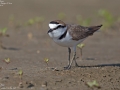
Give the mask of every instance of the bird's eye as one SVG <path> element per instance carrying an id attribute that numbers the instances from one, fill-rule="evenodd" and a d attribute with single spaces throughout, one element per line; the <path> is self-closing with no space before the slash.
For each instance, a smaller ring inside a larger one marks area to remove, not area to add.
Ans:
<path id="1" fill-rule="evenodd" d="M 57 28 L 64 28 L 66 26 L 60 25 L 58 25 Z"/>
<path id="2" fill-rule="evenodd" d="M 62 25 L 58 25 L 57 28 L 63 27 L 62 26 Z"/>

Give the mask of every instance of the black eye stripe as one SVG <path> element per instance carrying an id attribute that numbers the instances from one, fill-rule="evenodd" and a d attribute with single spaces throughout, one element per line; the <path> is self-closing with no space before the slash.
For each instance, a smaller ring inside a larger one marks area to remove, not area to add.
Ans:
<path id="1" fill-rule="evenodd" d="M 52 30 L 55 30 L 59 28 L 64 28 L 66 26 L 58 25 L 57 27 Z"/>
<path id="2" fill-rule="evenodd" d="M 57 28 L 63 27 L 65 26 L 59 25 L 58 24 Z"/>

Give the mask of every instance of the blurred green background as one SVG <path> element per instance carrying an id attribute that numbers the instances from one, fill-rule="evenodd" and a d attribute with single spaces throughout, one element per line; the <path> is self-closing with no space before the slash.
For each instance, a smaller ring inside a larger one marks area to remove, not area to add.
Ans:
<path id="1" fill-rule="evenodd" d="M 109 22 L 110 26 L 112 22 L 113 25 L 113 21 L 116 21 L 116 17 L 118 22 L 119 21 L 118 19 L 120 15 L 120 10 L 119 12 L 120 5 L 119 7 L 120 0 L 99 0 L 2 0 L 5 2 L 9 2 L 13 3 L 9 5 L 0 6 L 0 28 L 2 28 L 7 27 L 9 22 L 12 21 L 14 21 L 15 25 L 22 24 L 22 25 L 28 22 L 29 24 L 33 24 L 36 22 L 44 22 L 44 28 L 47 29 L 49 21 L 58 19 L 62 19 L 66 22 L 73 23 L 77 23 L 83 25 L 89 25 L 100 24 L 104 21 Z M 108 13 L 111 14 L 106 16 L 111 18 L 108 20 L 105 15 L 101 16 L 100 11 L 104 13 L 104 12 L 108 14 Z M 32 19 L 35 19 L 36 17 L 36 21 L 32 21 Z M 112 21 L 111 19 L 112 17 Z M 114 18 L 115 20 L 113 20 Z"/>

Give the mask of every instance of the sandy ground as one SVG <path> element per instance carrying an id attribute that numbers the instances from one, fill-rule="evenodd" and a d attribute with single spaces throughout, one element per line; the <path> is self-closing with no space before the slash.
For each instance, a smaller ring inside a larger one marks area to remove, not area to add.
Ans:
<path id="1" fill-rule="evenodd" d="M 12 3 L 12 5 L 5 5 L 0 8 L 0 28 L 8 26 L 7 34 L 11 36 L 2 38 L 3 45 L 8 49 L 0 49 L 0 89 L 10 90 L 11 89 L 17 89 L 15 90 L 23 89 L 28 90 L 26 89 L 41 90 L 120 90 L 120 47 L 119 49 L 120 43 L 120 31 L 119 27 L 112 29 L 110 29 L 107 33 L 103 32 L 97 32 L 92 36 L 88 38 L 84 41 L 85 45 L 83 49 L 83 61 L 77 60 L 80 66 L 81 67 L 74 67 L 74 64 L 70 70 L 63 70 L 63 67 L 67 65 L 67 59 L 68 55 L 67 48 L 59 46 L 52 41 L 47 34 L 49 21 L 56 19 L 58 19 L 57 16 L 59 12 L 65 12 L 67 16 L 65 22 L 73 23 L 77 23 L 74 16 L 82 14 L 85 18 L 89 17 L 93 19 L 92 25 L 101 24 L 101 22 L 97 15 L 97 11 L 102 8 L 105 8 L 112 12 L 115 16 L 119 16 L 120 14 L 119 10 L 120 6 L 119 7 L 120 0 L 111 1 L 107 0 L 106 1 L 100 0 L 94 0 L 88 1 L 76 0 L 72 1 L 66 0 L 67 1 L 62 0 L 58 1 L 54 0 L 49 1 L 41 0 L 13 0 L 8 1 Z M 16 28 L 17 23 L 19 22 L 23 23 L 27 20 L 37 16 L 44 16 L 45 20 L 40 28 L 36 28 L 36 25 L 29 26 L 25 27 L 26 26 L 21 26 L 20 28 Z M 9 20 L 9 16 L 13 14 L 15 18 L 15 22 L 12 27 L 8 24 Z M 94 80 L 98 83 L 99 87 L 88 87 L 86 83 L 94 81 Z M 20 77 L 18 74 L 19 70 L 23 70 L 22 81 L 22 88 L 19 87 L 20 81 Z M 6 64 L 3 60 L 6 58 L 10 58 L 10 63 Z M 48 58 L 49 60 L 48 67 L 43 58 Z M 80 53 L 78 48 L 77 51 L 77 56 L 79 57 Z M 3 0 L 7 2 L 8 0 Z"/>

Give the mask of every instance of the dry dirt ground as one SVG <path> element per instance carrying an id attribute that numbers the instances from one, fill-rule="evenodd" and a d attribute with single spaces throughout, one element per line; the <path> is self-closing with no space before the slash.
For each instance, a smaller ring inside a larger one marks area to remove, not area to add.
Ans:
<path id="1" fill-rule="evenodd" d="M 5 5 L 0 7 L 0 28 L 8 26 L 7 34 L 11 37 L 3 37 L 2 40 L 3 44 L 7 49 L 0 49 L 0 90 L 4 89 L 7 90 L 13 89 L 17 90 L 21 89 L 28 90 L 26 89 L 41 90 L 120 90 L 120 28 L 114 28 L 108 31 L 107 33 L 103 32 L 97 32 L 92 36 L 88 38 L 84 41 L 85 45 L 83 49 L 83 61 L 77 60 L 80 66 L 81 67 L 74 67 L 74 64 L 70 70 L 63 70 L 63 67 L 67 65 L 67 59 L 68 55 L 67 48 L 58 46 L 51 40 L 47 34 L 49 21 L 56 19 L 58 19 L 57 16 L 59 12 L 65 12 L 67 16 L 65 22 L 76 23 L 75 16 L 81 14 L 85 18 L 89 17 L 93 19 L 92 25 L 100 24 L 101 22 L 96 14 L 99 9 L 103 8 L 107 9 L 112 12 L 115 16 L 119 16 L 120 14 L 119 10 L 120 6 L 119 7 L 120 0 L 92 0 L 88 1 L 78 0 L 49 0 L 51 1 L 43 0 L 9 0 L 12 4 L 13 5 Z M 35 25 L 24 27 L 26 26 L 22 26 L 18 28 L 15 27 L 18 21 L 23 23 L 27 20 L 37 16 L 44 16 L 45 20 L 40 28 L 37 29 Z M 13 14 L 15 19 L 15 23 L 12 27 L 8 25 L 8 21 L 11 14 Z M 93 82 L 94 79 L 98 83 L 99 87 L 88 87 L 86 84 L 89 82 Z M 23 71 L 22 80 L 22 84 L 23 85 L 19 86 L 20 82 L 20 77 L 18 74 L 19 69 Z M 3 60 L 6 58 L 10 58 L 10 63 L 6 64 Z M 44 63 L 44 58 L 49 58 L 48 69 L 45 61 Z M 78 48 L 77 51 L 77 56 L 79 57 L 80 53 Z M 8 0 L 3 0 L 3 1 L 7 2 Z"/>

